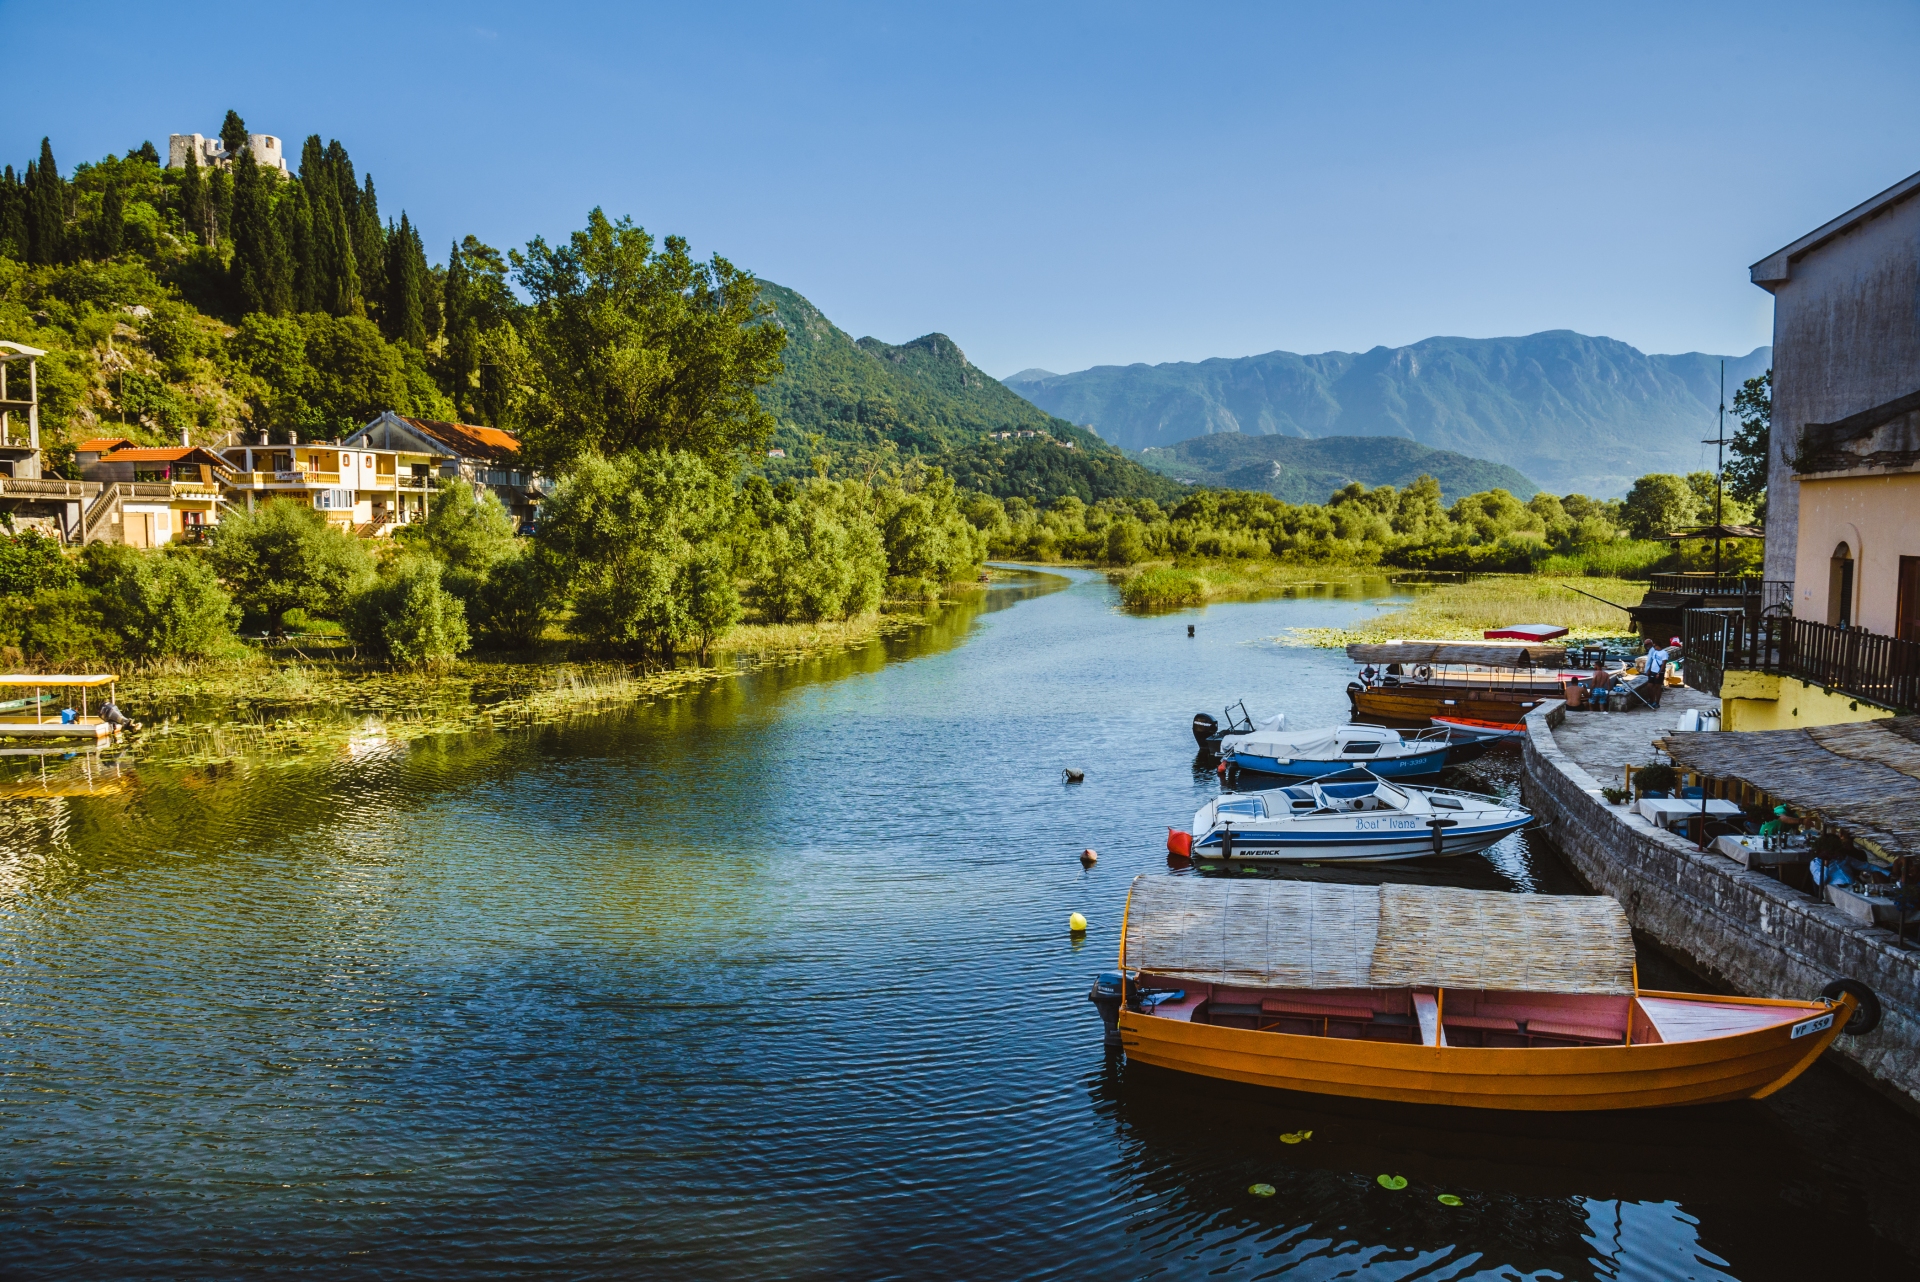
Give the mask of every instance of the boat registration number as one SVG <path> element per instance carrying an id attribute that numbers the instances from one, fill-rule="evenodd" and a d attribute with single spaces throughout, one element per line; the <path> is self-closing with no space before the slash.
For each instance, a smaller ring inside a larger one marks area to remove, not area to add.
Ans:
<path id="1" fill-rule="evenodd" d="M 1791 1039 L 1797 1039 L 1807 1035 L 1822 1031 L 1832 1026 L 1834 1022 L 1834 1016 L 1831 1013 L 1794 1025 L 1791 1034 Z"/>
<path id="2" fill-rule="evenodd" d="M 1420 826 L 1418 821 L 1410 819 L 1371 819 L 1361 818 L 1356 821 L 1356 829 L 1362 831 L 1378 831 L 1383 829 L 1398 830 L 1413 830 Z"/>

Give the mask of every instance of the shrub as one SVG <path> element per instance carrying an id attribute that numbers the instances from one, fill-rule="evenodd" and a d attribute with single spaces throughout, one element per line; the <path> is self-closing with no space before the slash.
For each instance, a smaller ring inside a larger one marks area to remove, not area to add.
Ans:
<path id="1" fill-rule="evenodd" d="M 59 543 L 32 530 L 25 531 L 0 538 L 0 596 L 31 596 L 40 590 L 70 586 L 75 581 L 73 564 L 64 554 Z"/>
<path id="2" fill-rule="evenodd" d="M 6 631 L 8 643 L 18 648 L 28 664 L 56 669 L 96 667 L 110 664 L 121 656 L 120 639 L 108 626 L 93 593 L 78 585 L 41 589 L 18 608 L 8 610 L 0 627 Z"/>
<path id="3" fill-rule="evenodd" d="M 756 587 L 765 614 L 773 622 L 846 618 L 872 611 L 880 602 L 888 560 L 865 487 L 854 482 L 835 482 L 815 479 L 776 492 L 766 532 L 763 565 Z"/>
<path id="4" fill-rule="evenodd" d="M 349 637 L 357 644 L 403 668 L 444 668 L 470 645 L 463 603 L 444 588 L 440 562 L 419 555 L 401 555 L 374 582 L 355 595 L 347 620 Z"/>
<path id="5" fill-rule="evenodd" d="M 1126 581 L 1121 588 L 1122 603 L 1130 610 L 1170 609 L 1204 603 L 1206 596 L 1206 582 L 1194 572 L 1176 567 L 1162 566 L 1150 569 Z"/>
<path id="6" fill-rule="evenodd" d="M 361 539 L 329 525 L 320 512 L 290 500 L 272 500 L 251 512 L 232 510 L 214 528 L 207 552 L 211 564 L 247 616 L 265 620 L 276 632 L 282 629 L 285 612 L 296 607 L 317 613 L 337 616 L 371 572 L 371 559 Z"/>
<path id="7" fill-rule="evenodd" d="M 202 554 L 184 549 L 144 552 L 116 545 L 93 544 L 84 552 L 82 580 L 96 595 L 96 606 L 106 627 L 118 635 L 122 652 L 138 658 L 207 658 L 233 651 L 237 644 L 235 630 L 238 612 Z"/>
<path id="8" fill-rule="evenodd" d="M 482 579 L 468 585 L 466 616 L 471 629 L 486 646 L 510 650 L 528 649 L 539 643 L 553 614 L 558 585 L 563 575 L 540 548 L 524 544 L 494 562 Z"/>

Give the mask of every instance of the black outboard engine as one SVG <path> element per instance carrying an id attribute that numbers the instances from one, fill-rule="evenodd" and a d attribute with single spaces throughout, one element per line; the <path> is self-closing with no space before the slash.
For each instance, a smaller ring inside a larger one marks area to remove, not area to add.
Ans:
<path id="1" fill-rule="evenodd" d="M 1217 738 L 1219 731 L 1218 721 L 1209 714 L 1203 712 L 1194 714 L 1192 725 L 1192 732 L 1197 743 L 1203 751 L 1213 751 L 1217 746 Z"/>
<path id="2" fill-rule="evenodd" d="M 1117 1020 L 1123 999 L 1124 977 L 1120 971 L 1100 974 L 1088 995 L 1088 1000 L 1095 1004 L 1104 1025 L 1104 1046 L 1115 1050 L 1121 1046 L 1121 1039 L 1117 1024 Z"/>

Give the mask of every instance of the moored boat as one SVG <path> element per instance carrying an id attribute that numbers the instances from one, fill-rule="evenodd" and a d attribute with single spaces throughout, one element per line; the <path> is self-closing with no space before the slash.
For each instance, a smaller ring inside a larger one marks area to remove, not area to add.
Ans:
<path id="1" fill-rule="evenodd" d="M 1736 998 L 1638 989 L 1631 933 L 1620 905 L 1603 896 L 1550 896 L 1393 885 L 1371 887 L 1240 879 L 1225 881 L 1160 875 L 1135 877 L 1125 907 L 1118 968 L 1089 994 L 1129 1060 L 1208 1077 L 1320 1094 L 1504 1110 L 1577 1111 L 1671 1106 L 1765 1097 L 1795 1080 L 1842 1030 L 1869 1032 L 1878 1005 L 1865 990 L 1844 980 L 1819 1001 Z"/>
<path id="2" fill-rule="evenodd" d="M 1420 777 L 1438 774 L 1448 763 L 1452 738 L 1443 731 L 1409 739 L 1392 729 L 1368 725 L 1344 725 L 1306 731 L 1260 730 L 1221 738 L 1220 757 L 1231 769 L 1286 779 L 1311 779 L 1339 773 L 1360 765 L 1382 777 Z"/>
<path id="3" fill-rule="evenodd" d="M 1559 666 L 1566 659 L 1563 646 L 1510 641 L 1436 642 L 1400 640 L 1347 646 L 1348 657 L 1362 667 L 1347 688 L 1353 716 L 1361 720 L 1424 725 L 1435 715 L 1457 716 L 1505 724 L 1517 723 L 1542 702 L 1566 695 Z"/>
<path id="4" fill-rule="evenodd" d="M 1429 721 L 1435 726 L 1494 740 L 1517 739 L 1525 736 L 1527 732 L 1524 723 L 1510 723 L 1451 716 L 1432 716 Z"/>
<path id="5" fill-rule="evenodd" d="M 1325 779 L 1273 790 L 1221 794 L 1196 811 L 1188 832 L 1169 832 L 1169 853 L 1193 858 L 1197 866 L 1237 867 L 1311 860 L 1318 863 L 1377 862 L 1480 852 L 1530 821 L 1532 815 L 1523 808 L 1471 793 L 1386 782 L 1365 770 L 1353 769 Z"/>

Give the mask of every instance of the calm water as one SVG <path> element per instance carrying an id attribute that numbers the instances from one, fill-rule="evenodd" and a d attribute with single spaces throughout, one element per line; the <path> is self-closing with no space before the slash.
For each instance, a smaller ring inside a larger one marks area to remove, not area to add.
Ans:
<path id="1" fill-rule="evenodd" d="M 298 1267 L 308 1276 L 1026 1277 L 1771 1278 L 1910 1276 L 1916 1264 L 1909 1170 L 1920 1128 L 1830 1067 L 1766 1103 L 1604 1118 L 1491 1116 L 1286 1096 L 1195 1081 L 1108 1060 L 1086 988 L 1113 961 L 1121 902 L 1135 872 L 1165 872 L 1162 838 L 1216 785 L 1193 765 L 1187 718 L 1236 696 L 1310 726 L 1343 719 L 1341 657 L 1266 643 L 1284 627 L 1339 624 L 1372 607 L 1362 600 L 1284 600 L 1146 620 L 1123 617 L 1098 579 L 1035 576 L 949 610 L 915 636 L 720 683 L 681 699 L 530 734 L 462 736 L 311 764 L 182 771 L 135 765 L 136 786 L 119 797 L 0 805 L 0 1271 L 11 1277 L 202 1277 Z M 1445 873 L 1457 883 L 1565 893 L 1576 887 L 1537 835 Z M 1482 762 L 1482 786 L 1514 787 L 1515 761 Z M 1064 931 L 1074 909 L 1093 919 L 1084 945 Z M 1066 764 L 1088 769 L 1084 786 L 1062 786 Z"/>

